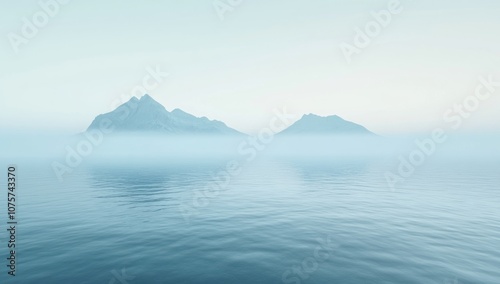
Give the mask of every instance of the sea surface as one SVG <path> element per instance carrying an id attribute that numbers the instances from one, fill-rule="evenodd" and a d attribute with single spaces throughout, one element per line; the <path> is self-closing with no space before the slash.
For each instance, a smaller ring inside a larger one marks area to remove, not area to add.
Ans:
<path id="1" fill-rule="evenodd" d="M 156 162 L 152 163 L 83 163 L 60 182 L 51 166 L 51 161 L 17 160 L 18 228 L 17 232 L 18 252 L 16 277 L 8 277 L 5 257 L 8 251 L 4 241 L 0 250 L 4 264 L 0 266 L 0 283 L 130 283 L 251 284 L 292 283 L 438 283 L 442 284 L 483 283 L 500 283 L 500 162 L 493 160 L 428 160 L 411 175 L 392 189 L 387 182 L 384 173 L 397 170 L 397 158 L 296 158 L 260 157 L 241 164 L 230 178 L 219 173 L 228 166 L 224 159 Z M 7 240 L 6 230 L 2 228 L 0 238 Z M 0 202 L 6 204 L 6 194 L 2 194 Z"/>

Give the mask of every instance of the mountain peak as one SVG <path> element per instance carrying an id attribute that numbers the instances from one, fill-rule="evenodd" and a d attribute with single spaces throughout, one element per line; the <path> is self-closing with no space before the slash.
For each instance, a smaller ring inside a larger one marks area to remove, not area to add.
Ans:
<path id="1" fill-rule="evenodd" d="M 307 114 L 304 114 L 301 119 L 313 119 L 317 120 L 326 119 L 343 119 L 336 115 L 324 116 L 322 116 L 311 113 Z"/>
<path id="2" fill-rule="evenodd" d="M 295 135 L 306 134 L 325 134 L 332 135 L 343 134 L 374 134 L 368 130 L 364 127 L 358 124 L 345 120 L 339 116 L 335 115 L 327 116 L 321 116 L 314 114 L 310 113 L 310 114 L 303 115 L 301 119 L 300 119 L 288 128 L 279 133 L 282 134 L 291 134 Z"/>
<path id="3" fill-rule="evenodd" d="M 301 117 L 304 118 L 308 118 L 319 117 L 321 117 L 317 115 L 312 113 L 308 113 L 310 114 L 305 114 Z"/>
<path id="4" fill-rule="evenodd" d="M 155 101 L 149 94 L 144 94 L 140 99 L 140 101 L 146 101 L 150 100 Z"/>
<path id="5" fill-rule="evenodd" d="M 139 108 L 140 109 L 144 109 L 144 111 L 151 112 L 167 112 L 162 104 L 153 99 L 150 95 L 146 94 L 145 94 L 137 101 Z"/>
<path id="6" fill-rule="evenodd" d="M 169 112 L 158 102 L 149 95 L 145 94 L 140 99 L 133 97 L 126 103 L 121 105 L 111 112 L 97 116 L 87 130 L 99 128 L 102 124 L 103 120 L 111 120 L 114 126 L 116 132 L 143 132 L 145 131 L 172 134 L 241 134 L 237 131 L 228 127 L 223 123 L 217 120 L 212 121 L 205 118 L 199 118 L 194 116 L 179 109 Z"/>
<path id="7" fill-rule="evenodd" d="M 144 95 L 139 99 L 139 103 L 142 104 L 156 104 L 161 105 L 160 103 L 153 99 L 150 95 L 146 94 Z"/>

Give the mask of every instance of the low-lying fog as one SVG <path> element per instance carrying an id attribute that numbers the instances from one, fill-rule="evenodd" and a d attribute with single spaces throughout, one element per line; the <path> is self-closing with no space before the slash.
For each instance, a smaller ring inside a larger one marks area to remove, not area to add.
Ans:
<path id="1" fill-rule="evenodd" d="M 151 161 L 166 162 L 181 162 L 185 160 L 222 159 L 229 157 L 236 157 L 243 160 L 252 160 L 259 157 L 279 157 L 324 158 L 330 159 L 355 157 L 388 158 L 401 155 L 416 159 L 422 154 L 426 157 L 434 156 L 452 158 L 468 157 L 481 159 L 488 158 L 498 159 L 500 155 L 500 135 L 448 135 L 444 133 L 432 133 L 428 135 L 387 137 L 373 136 L 279 136 L 209 136 L 203 135 L 189 136 L 155 135 L 140 133 L 104 135 L 87 133 L 70 136 L 41 134 L 35 135 L 18 134 L 2 135 L 0 144 L 2 157 L 13 162 L 17 159 L 52 158 L 62 160 L 84 160 L 98 162 L 112 161 L 129 162 Z"/>

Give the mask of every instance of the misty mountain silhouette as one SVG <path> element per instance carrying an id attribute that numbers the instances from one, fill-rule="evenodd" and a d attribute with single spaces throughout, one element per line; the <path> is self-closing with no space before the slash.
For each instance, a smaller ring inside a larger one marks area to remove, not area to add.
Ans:
<path id="1" fill-rule="evenodd" d="M 215 120 L 210 120 L 205 117 L 196 117 L 177 108 L 171 112 L 167 111 L 164 107 L 150 96 L 146 94 L 140 98 L 133 97 L 127 102 L 121 105 L 109 113 L 98 115 L 90 125 L 87 130 L 98 129 L 104 124 L 112 124 L 115 132 L 150 132 L 176 134 L 243 134 L 227 126 L 222 122 Z"/>
<path id="2" fill-rule="evenodd" d="M 304 115 L 296 122 L 286 129 L 279 133 L 279 135 L 333 135 L 356 134 L 376 135 L 364 127 L 358 124 L 348 121 L 347 121 L 336 115 L 328 116 L 324 117 L 313 114 Z"/>
<path id="3" fill-rule="evenodd" d="M 111 112 L 99 115 L 95 118 L 86 131 L 98 129 L 103 125 L 112 125 L 115 132 L 147 132 L 171 134 L 231 134 L 242 135 L 242 133 L 229 127 L 221 121 L 211 120 L 205 117 L 197 117 L 178 109 L 168 112 L 165 107 L 146 94 L 140 98 L 133 97 L 127 102 L 121 105 Z M 288 128 L 278 133 L 279 136 L 296 135 L 332 135 L 355 134 L 364 134 L 375 135 L 364 127 L 358 124 L 351 122 L 345 120 L 336 115 L 324 117 L 312 114 L 304 115 Z"/>

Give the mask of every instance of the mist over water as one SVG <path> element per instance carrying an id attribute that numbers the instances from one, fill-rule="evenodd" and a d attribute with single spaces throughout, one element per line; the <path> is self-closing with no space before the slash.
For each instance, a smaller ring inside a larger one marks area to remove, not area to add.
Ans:
<path id="1" fill-rule="evenodd" d="M 83 136 L 17 136 L 17 140 L 2 140 L 3 146 L 2 165 L 17 164 L 19 180 L 19 270 L 14 283 L 38 283 L 46 278 L 49 283 L 108 283 L 125 268 L 130 283 L 499 283 L 500 254 L 491 248 L 500 247 L 500 178 L 499 135 L 450 136 L 429 154 L 428 136 L 395 138 L 347 136 L 287 137 L 275 136 L 264 141 L 244 136 L 147 136 L 134 134 L 105 136 L 98 144 Z M 424 152 L 424 160 L 414 165 L 411 160 L 414 151 Z M 386 177 L 388 171 L 401 178 L 391 187 Z M 63 166 L 59 173 L 53 169 L 55 161 Z M 86 151 L 82 140 L 92 144 L 91 150 Z M 315 256 L 318 244 L 327 247 Z M 427 145 L 422 151 L 416 140 Z M 6 196 L 0 195 L 0 202 L 6 202 Z M 407 162 L 403 167 L 400 157 Z"/>
<path id="2" fill-rule="evenodd" d="M 356 157 L 364 158 L 368 156 L 383 158 L 390 158 L 394 156 L 408 154 L 414 150 L 421 150 L 416 142 L 424 143 L 428 140 L 432 140 L 431 135 L 403 135 L 386 137 L 371 135 L 290 135 L 286 136 L 276 135 L 272 136 L 222 135 L 168 135 L 141 133 L 121 133 L 105 135 L 99 137 L 84 133 L 76 135 L 11 133 L 0 135 L 3 157 L 19 158 L 23 157 L 56 158 L 64 157 L 69 153 L 75 152 L 86 160 L 105 161 L 110 159 L 129 158 L 144 162 L 157 161 L 166 158 L 173 162 L 180 162 L 184 159 L 220 158 L 231 156 L 239 156 L 246 159 L 256 156 L 313 157 L 349 158 Z M 468 158 L 496 158 L 500 157 L 498 146 L 500 142 L 500 134 L 494 134 L 473 133 L 469 134 L 446 135 L 444 142 L 434 142 L 435 148 L 428 156 Z"/>

